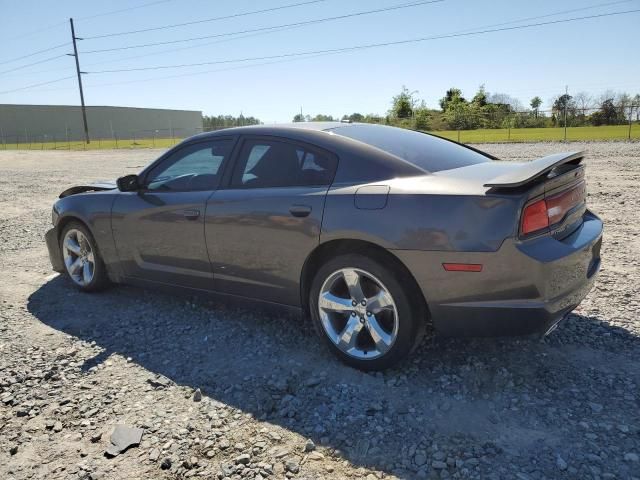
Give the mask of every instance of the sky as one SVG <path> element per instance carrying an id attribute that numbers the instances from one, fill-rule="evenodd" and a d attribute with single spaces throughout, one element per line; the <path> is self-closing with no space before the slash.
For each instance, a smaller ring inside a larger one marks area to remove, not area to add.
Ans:
<path id="1" fill-rule="evenodd" d="M 481 84 L 490 92 L 509 93 L 527 107 L 532 96 L 541 96 L 545 106 L 568 85 L 569 93 L 584 91 L 597 95 L 606 90 L 640 93 L 640 59 L 636 40 L 640 24 L 640 12 L 475 35 L 451 37 L 329 54 L 264 58 L 293 54 L 499 28 L 640 9 L 640 1 L 586 0 L 498 0 L 494 1 L 444 0 L 426 4 L 417 0 L 320 0 L 300 6 L 172 28 L 92 39 L 97 36 L 189 22 L 300 3 L 306 0 L 142 0 L 99 2 L 82 0 L 34 1 L 0 0 L 2 23 L 0 33 L 0 103 L 79 105 L 79 97 L 74 61 L 71 44 L 29 55 L 70 41 L 69 17 L 74 17 L 80 61 L 87 104 L 199 110 L 208 115 L 224 114 L 254 116 L 266 123 L 290 121 L 296 113 L 341 116 L 352 112 L 386 114 L 392 97 L 405 85 L 433 109 L 449 87 L 458 87 L 470 99 Z M 104 52 L 93 51 L 245 31 L 417 3 L 410 7 L 284 29 L 221 36 L 201 40 Z M 203 63 L 208 65 L 121 72 L 103 71 Z M 249 58 L 262 60 L 236 61 Z"/>

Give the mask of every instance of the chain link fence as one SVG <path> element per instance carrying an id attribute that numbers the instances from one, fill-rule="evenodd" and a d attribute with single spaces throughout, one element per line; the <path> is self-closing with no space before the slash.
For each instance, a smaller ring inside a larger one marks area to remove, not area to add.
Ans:
<path id="1" fill-rule="evenodd" d="M 506 105 L 489 111 L 470 110 L 443 112 L 439 118 L 431 117 L 432 129 L 427 132 L 463 143 L 582 141 L 640 141 L 640 106 L 630 105 L 625 107 L 597 108 L 581 108 L 570 106 L 566 110 L 510 111 Z M 43 132 L 33 133 L 25 129 L 24 134 L 5 136 L 0 128 L 0 150 L 78 150 L 156 148 L 170 148 L 194 133 L 192 129 L 170 128 L 149 130 L 121 131 L 114 127 L 110 135 L 91 139 L 90 144 L 77 140 L 79 134 L 68 129 L 65 135 L 54 135 Z M 219 130 L 230 127 L 220 126 L 211 128 L 200 128 L 201 132 Z M 410 119 L 405 119 L 399 126 L 413 128 Z M 379 123 L 395 124 L 381 118 Z"/>

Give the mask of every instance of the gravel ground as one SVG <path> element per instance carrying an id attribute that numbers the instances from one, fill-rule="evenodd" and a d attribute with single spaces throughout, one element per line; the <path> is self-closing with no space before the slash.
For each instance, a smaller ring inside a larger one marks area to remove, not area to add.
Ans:
<path id="1" fill-rule="evenodd" d="M 157 156 L 160 151 L 42 152 L 0 152 L 0 410 L 0 479 L 248 478 L 348 478 L 617 479 L 640 478 L 640 254 L 639 222 L 640 144 L 592 143 L 570 145 L 550 144 L 489 145 L 482 147 L 503 158 L 530 159 L 567 148 L 588 151 L 589 205 L 606 221 L 602 271 L 595 288 L 571 317 L 546 339 L 427 339 L 405 365 L 385 373 L 365 374 L 340 365 L 319 343 L 307 322 L 279 313 L 120 287 L 95 295 L 77 293 L 65 279 L 52 274 L 42 236 L 50 223 L 50 208 L 58 193 L 71 184 L 132 173 Z M 116 424 L 144 429 L 141 443 L 112 459 L 103 455 Z"/>

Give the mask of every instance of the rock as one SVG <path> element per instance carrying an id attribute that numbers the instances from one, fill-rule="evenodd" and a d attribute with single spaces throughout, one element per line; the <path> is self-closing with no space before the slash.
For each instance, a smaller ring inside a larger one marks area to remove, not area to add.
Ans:
<path id="1" fill-rule="evenodd" d="M 324 455 L 321 453 L 317 451 L 313 451 L 308 454 L 307 458 L 311 460 L 318 461 L 324 459 Z"/>
<path id="2" fill-rule="evenodd" d="M 149 454 L 149 460 L 155 462 L 159 459 L 160 453 L 159 449 L 155 448 L 151 450 L 151 451 Z"/>
<path id="3" fill-rule="evenodd" d="M 447 464 L 445 462 L 438 460 L 434 460 L 431 465 L 434 469 L 438 470 L 442 470 L 447 468 Z"/>
<path id="4" fill-rule="evenodd" d="M 414 459 L 415 464 L 420 467 L 427 463 L 427 459 L 426 455 L 422 452 L 420 452 L 415 454 Z"/>
<path id="5" fill-rule="evenodd" d="M 114 457 L 125 451 L 130 447 L 139 445 L 144 431 L 143 429 L 134 427 L 129 427 L 125 425 L 117 425 L 114 430 L 110 438 L 110 444 L 107 448 L 105 455 L 109 457 Z"/>
<path id="6" fill-rule="evenodd" d="M 63 429 L 63 424 L 59 421 L 54 422 L 53 431 L 58 433 L 62 431 Z"/>
<path id="7" fill-rule="evenodd" d="M 285 462 L 285 467 L 286 471 L 296 474 L 299 473 L 300 469 L 299 461 L 296 459 L 290 459 Z"/>
<path id="8" fill-rule="evenodd" d="M 91 435 L 90 438 L 91 443 L 96 443 L 101 440 L 102 434 L 101 432 L 98 432 Z"/>
<path id="9" fill-rule="evenodd" d="M 200 389 L 201 388 L 197 388 L 194 393 L 193 396 L 193 401 L 196 402 L 200 402 L 202 399 L 202 393 Z"/>
<path id="10" fill-rule="evenodd" d="M 250 462 L 251 458 L 249 454 L 242 454 L 235 458 L 235 463 L 237 464 L 248 465 Z"/>
<path id="11" fill-rule="evenodd" d="M 305 444 L 303 448 L 303 451 L 306 452 L 310 452 L 315 450 L 316 446 L 314 442 L 310 439 L 308 439 Z"/>
<path id="12" fill-rule="evenodd" d="M 589 402 L 589 406 L 594 413 L 599 413 L 603 410 L 603 406 L 600 404 L 593 402 Z"/>
<path id="13" fill-rule="evenodd" d="M 14 446 L 10 448 L 9 452 L 12 456 L 16 454 L 18 451 L 18 447 L 19 446 L 15 445 Z"/>
<path id="14" fill-rule="evenodd" d="M 559 469 L 563 471 L 567 469 L 568 466 L 566 461 L 559 455 L 557 455 L 556 460 L 556 464 Z"/>
<path id="15" fill-rule="evenodd" d="M 161 469 L 166 470 L 170 469 L 172 465 L 172 462 L 170 458 L 169 457 L 165 457 L 167 458 L 164 458 L 160 466 Z"/>
<path id="16" fill-rule="evenodd" d="M 624 460 L 626 461 L 633 462 L 639 462 L 640 460 L 640 458 L 638 454 L 631 452 L 630 453 L 626 453 L 624 456 Z"/>

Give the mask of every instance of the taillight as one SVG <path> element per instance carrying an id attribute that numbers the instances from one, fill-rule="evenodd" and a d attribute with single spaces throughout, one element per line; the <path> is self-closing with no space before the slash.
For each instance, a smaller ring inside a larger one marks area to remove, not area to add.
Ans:
<path id="1" fill-rule="evenodd" d="M 526 206 L 522 214 L 521 225 L 521 235 L 527 235 L 542 230 L 546 229 L 563 221 L 567 214 L 580 204 L 584 203 L 586 194 L 585 182 L 583 181 L 567 190 L 540 200 L 534 202 Z"/>
<path id="2" fill-rule="evenodd" d="M 525 207 L 522 215 L 521 230 L 521 235 L 526 235 L 542 229 L 548 228 L 549 224 L 547 205 L 545 200 L 541 199 Z"/>

